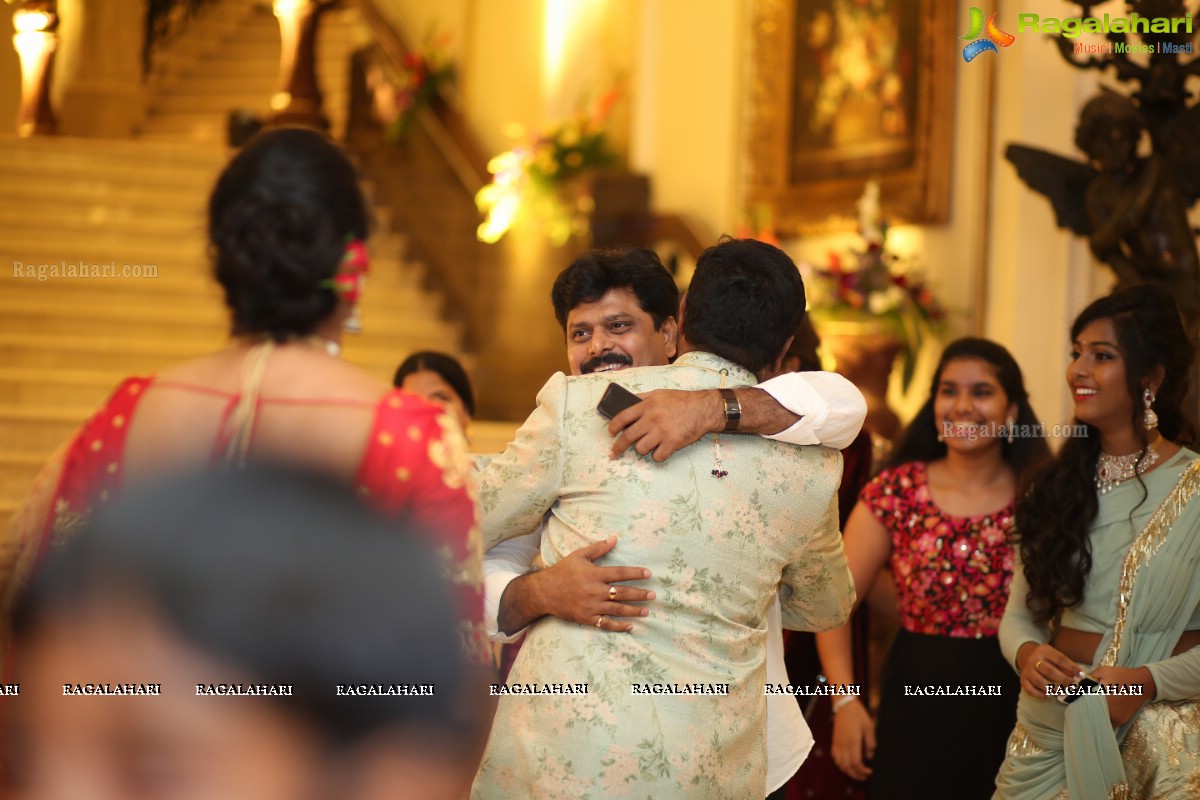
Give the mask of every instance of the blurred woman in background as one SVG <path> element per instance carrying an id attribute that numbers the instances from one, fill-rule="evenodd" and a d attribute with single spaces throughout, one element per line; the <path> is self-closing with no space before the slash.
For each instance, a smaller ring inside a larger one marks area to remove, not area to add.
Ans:
<path id="1" fill-rule="evenodd" d="M 411 355 L 402 362 L 394 376 L 393 383 L 395 387 L 422 397 L 441 406 L 451 413 L 465 432 L 475 413 L 475 400 L 471 382 L 461 364 L 453 356 L 433 351 L 422 351 Z"/>
<path id="2" fill-rule="evenodd" d="M 445 556 L 445 571 L 453 579 L 461 637 L 469 657 L 481 665 L 489 657 L 482 621 L 481 557 L 473 503 L 468 492 L 470 468 L 460 430 L 441 408 L 413 395 L 392 390 L 338 357 L 342 325 L 353 313 L 368 266 L 365 247 L 369 213 L 354 170 L 345 155 L 326 136 L 304 129 L 279 129 L 261 135 L 233 158 L 217 181 L 209 202 L 208 229 L 215 270 L 231 314 L 232 343 L 221 351 L 173 366 L 154 376 L 130 377 L 118 386 L 109 401 L 51 461 L 12 522 L 0 552 L 0 583 L 4 608 L 51 548 L 69 537 L 96 506 L 127 487 L 162 473 L 211 464 L 235 468 L 262 459 L 310 469 L 352 486 L 382 511 L 411 517 Z"/>

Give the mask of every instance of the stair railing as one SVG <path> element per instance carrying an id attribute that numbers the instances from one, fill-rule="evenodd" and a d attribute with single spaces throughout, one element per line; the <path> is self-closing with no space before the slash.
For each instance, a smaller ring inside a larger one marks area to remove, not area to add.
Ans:
<path id="1" fill-rule="evenodd" d="M 473 195 L 491 180 L 487 168 L 488 160 L 481 145 L 472 133 L 467 120 L 438 93 L 429 105 L 418 114 L 418 120 L 452 168 L 465 189 Z M 380 50 L 393 69 L 400 71 L 410 49 L 403 37 L 389 22 L 381 12 L 375 0 L 347 0 L 348 5 L 357 9 L 362 19 L 369 29 Z"/>

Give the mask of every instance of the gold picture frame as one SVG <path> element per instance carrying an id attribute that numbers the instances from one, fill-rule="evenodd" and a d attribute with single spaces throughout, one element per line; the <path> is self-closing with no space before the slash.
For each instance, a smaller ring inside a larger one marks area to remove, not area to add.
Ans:
<path id="1" fill-rule="evenodd" d="M 956 31 L 955 5 L 940 0 L 752 0 L 752 61 L 749 94 L 747 200 L 750 209 L 768 208 L 776 230 L 784 235 L 806 235 L 854 228 L 856 217 L 855 203 L 869 177 L 879 177 L 890 223 L 941 223 L 947 220 L 951 169 L 954 76 L 961 47 Z"/>

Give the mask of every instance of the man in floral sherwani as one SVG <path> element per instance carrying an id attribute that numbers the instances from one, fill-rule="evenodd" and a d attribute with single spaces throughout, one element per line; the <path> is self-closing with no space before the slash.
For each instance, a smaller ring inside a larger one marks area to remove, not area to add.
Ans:
<path id="1" fill-rule="evenodd" d="M 662 464 L 630 452 L 612 461 L 606 424 L 594 410 L 609 381 L 599 374 L 568 378 L 559 374 L 541 390 L 537 409 L 509 446 L 481 475 L 480 495 L 487 545 L 531 531 L 546 516 L 541 555 L 550 565 L 579 548 L 618 534 L 623 559 L 653 572 L 639 585 L 658 594 L 651 611 L 631 636 L 613 636 L 595 627 L 545 618 L 532 627 L 508 685 L 588 684 L 587 694 L 503 696 L 474 790 L 475 798 L 604 798 L 747 798 L 763 796 L 765 761 L 764 648 L 767 610 L 781 586 L 785 626 L 819 630 L 844 623 L 855 598 L 837 527 L 835 495 L 842 469 L 838 453 L 820 448 L 788 446 L 757 437 L 707 436 Z M 707 251 L 700 261 L 682 312 L 681 356 L 673 366 L 624 370 L 614 377 L 636 393 L 658 388 L 703 389 L 752 385 L 781 358 L 804 306 L 802 283 L 791 259 L 774 247 L 753 241 L 727 241 Z"/>

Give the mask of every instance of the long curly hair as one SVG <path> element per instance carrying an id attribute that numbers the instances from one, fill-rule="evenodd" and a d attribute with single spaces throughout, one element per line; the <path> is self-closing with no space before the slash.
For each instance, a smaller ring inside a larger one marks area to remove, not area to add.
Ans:
<path id="1" fill-rule="evenodd" d="M 1017 405 L 1015 424 L 1021 433 L 1038 431 L 1041 425 L 1029 401 L 1022 374 L 1014 358 L 1003 346 L 987 339 L 966 337 L 954 341 L 944 349 L 931 382 L 929 397 L 906 428 L 883 468 L 888 469 L 910 461 L 935 461 L 947 457 L 946 445 L 938 439 L 939 424 L 935 415 L 934 406 L 943 371 L 951 361 L 966 359 L 977 359 L 990 365 L 1009 402 Z M 1014 470 L 1019 482 L 1033 468 L 1051 456 L 1043 435 L 1014 437 L 1011 445 L 1005 437 L 1001 439 L 1004 458 Z"/>
<path id="2" fill-rule="evenodd" d="M 1082 425 L 1087 435 L 1068 438 L 1056 458 L 1035 473 L 1016 510 L 1016 526 L 1025 577 L 1031 587 L 1026 601 L 1036 620 L 1045 623 L 1082 600 L 1086 580 L 1093 564 L 1089 533 L 1098 512 L 1099 501 L 1095 485 L 1095 471 L 1101 448 L 1098 428 L 1075 421 L 1075 431 Z M 1161 367 L 1164 375 L 1154 403 L 1160 434 L 1168 440 L 1185 445 L 1194 442 L 1194 432 L 1182 409 L 1195 348 L 1185 329 L 1176 302 L 1165 289 L 1147 284 L 1122 290 L 1096 300 L 1079 313 L 1070 330 L 1073 342 L 1090 323 L 1109 318 L 1115 331 L 1116 344 L 1125 363 L 1127 392 L 1134 401 L 1129 422 L 1143 448 L 1149 444 L 1141 421 L 1144 410 L 1141 400 L 1145 382 Z M 1129 517 L 1147 498 L 1147 490 L 1139 474 L 1142 497 L 1130 510 Z"/>

